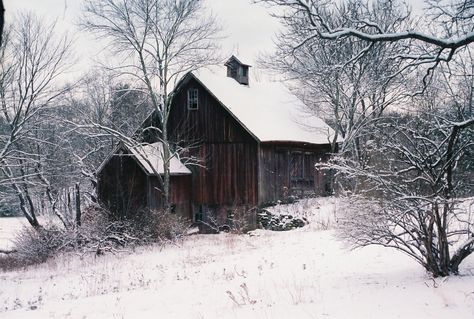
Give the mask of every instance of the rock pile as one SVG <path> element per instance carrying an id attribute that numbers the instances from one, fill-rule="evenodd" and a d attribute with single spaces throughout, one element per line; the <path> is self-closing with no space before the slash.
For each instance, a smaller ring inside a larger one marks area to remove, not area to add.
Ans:
<path id="1" fill-rule="evenodd" d="M 267 210 L 263 210 L 257 214 L 257 220 L 259 225 L 263 228 L 268 230 L 277 231 L 286 231 L 301 227 L 302 227 L 308 224 L 308 221 L 305 217 L 301 218 L 295 217 L 291 215 L 284 215 L 286 214 L 277 215 L 273 214 Z"/>

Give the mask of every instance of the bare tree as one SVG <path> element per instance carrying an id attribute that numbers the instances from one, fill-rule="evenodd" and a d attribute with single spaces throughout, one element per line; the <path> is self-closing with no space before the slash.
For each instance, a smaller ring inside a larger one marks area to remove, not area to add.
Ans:
<path id="1" fill-rule="evenodd" d="M 281 69 L 311 85 L 304 87 L 314 89 L 316 96 L 327 95 L 326 105 L 330 102 L 340 110 L 340 101 L 348 82 L 341 81 L 340 69 L 348 74 L 358 74 L 362 65 L 368 66 L 367 76 L 351 92 L 370 88 L 371 92 L 387 91 L 380 95 L 384 113 L 398 87 L 385 85 L 413 81 L 421 74 L 424 95 L 416 98 L 411 109 L 403 115 L 392 112 L 375 118 L 368 112 L 362 112 L 361 126 L 355 125 L 345 137 L 352 141 L 363 141 L 360 148 L 365 156 L 348 156 L 344 153 L 335 156 L 330 164 L 321 166 L 338 171 L 338 183 L 350 202 L 341 233 L 359 246 L 374 244 L 398 249 L 410 255 L 435 276 L 444 276 L 457 272 L 461 261 L 474 251 L 474 243 L 471 218 L 459 209 L 460 196 L 472 195 L 472 160 L 470 155 L 473 151 L 472 78 L 472 59 L 464 59 L 470 43 L 474 42 L 472 23 L 472 1 L 459 1 L 447 3 L 442 1 L 429 1 L 429 12 L 434 22 L 431 27 L 432 33 L 415 32 L 412 17 L 407 4 L 399 1 L 362 1 L 352 0 L 337 2 L 313 0 L 262 0 L 264 2 L 284 8 L 279 16 L 292 33 L 283 34 L 281 42 L 287 41 L 285 56 L 279 59 Z M 378 100 L 358 93 L 347 95 L 360 97 L 360 105 Z M 341 122 L 341 114 L 335 111 L 331 123 Z M 360 109 L 348 103 L 348 109 L 360 116 Z M 333 68 L 323 69 L 327 61 L 333 61 Z M 322 70 L 328 72 L 318 81 L 313 81 L 323 74 Z M 372 88 L 366 84 L 375 79 Z M 441 62 L 449 62 L 449 68 L 444 66 Z M 382 58 L 377 54 L 382 46 Z M 322 64 L 321 57 L 329 56 Z M 436 79 L 429 87 L 429 79 Z"/>
<path id="2" fill-rule="evenodd" d="M 474 151 L 474 119 L 469 112 L 472 96 L 464 96 L 466 100 L 461 100 L 457 94 L 450 98 L 446 91 L 452 83 L 430 89 L 430 95 L 418 99 L 416 114 L 394 115 L 385 118 L 376 128 L 375 138 L 365 146 L 370 149 L 371 156 L 364 166 L 344 158 L 335 159 L 335 165 L 330 166 L 338 170 L 342 184 L 350 186 L 345 188 L 350 204 L 346 207 L 347 215 L 343 220 L 341 230 L 342 236 L 354 242 L 355 246 L 364 246 L 374 244 L 398 249 L 409 255 L 435 276 L 445 276 L 457 273 L 461 262 L 474 251 L 473 217 L 460 205 L 463 196 L 472 196 L 472 155 Z M 353 189 L 354 180 L 360 187 Z M 444 83 L 440 78 L 436 83 Z"/>
<path id="3" fill-rule="evenodd" d="M 393 28 L 363 16 L 355 20 L 349 17 L 341 22 L 327 19 L 349 1 L 338 2 L 323 0 L 258 0 L 268 4 L 282 7 L 287 10 L 280 17 L 283 21 L 291 19 L 299 19 L 302 25 L 306 25 L 307 37 L 301 41 L 301 44 L 316 38 L 328 41 L 337 41 L 351 39 L 356 39 L 366 43 L 366 47 L 360 50 L 356 57 L 363 56 L 375 43 L 388 42 L 401 42 L 406 49 L 393 52 L 393 57 L 406 63 L 405 69 L 411 69 L 415 67 L 426 66 L 426 73 L 423 79 L 424 87 L 431 76 L 434 69 L 442 62 L 447 62 L 451 61 L 456 52 L 474 42 L 473 18 L 474 14 L 473 0 L 460 0 L 446 1 L 438 0 L 428 1 L 429 7 L 427 12 L 430 16 L 430 27 L 420 21 L 407 29 Z M 393 23 L 400 24 L 411 19 L 411 13 L 407 4 L 400 1 L 387 1 L 391 3 L 398 3 L 404 7 L 405 15 L 397 18 Z M 432 33 L 427 33 L 416 30 L 415 25 L 422 25 L 428 29 L 432 29 Z M 363 7 L 370 8 L 371 2 L 366 0 Z"/>
<path id="4" fill-rule="evenodd" d="M 361 50 L 367 50 L 366 44 L 354 39 L 341 40 L 330 42 L 317 38 L 308 38 L 309 32 L 300 18 L 284 20 L 285 29 L 278 37 L 276 53 L 263 58 L 261 63 L 267 67 L 285 75 L 293 84 L 299 95 L 313 111 L 326 120 L 337 131 L 332 141 L 332 151 L 335 153 L 341 136 L 344 140 L 339 147 L 339 151 L 351 153 L 353 157 L 363 161 L 363 135 L 370 139 L 368 127 L 380 118 L 386 109 L 406 97 L 404 93 L 405 84 L 393 75 L 400 71 L 401 65 L 391 57 L 391 51 L 403 49 L 396 43 L 381 43 L 373 45 L 363 56 L 358 56 Z M 365 7 L 362 0 L 350 0 L 325 18 L 333 24 L 343 23 L 344 20 L 356 21 L 362 17 L 369 17 L 387 29 L 402 27 L 396 23 L 406 14 L 390 1 L 380 1 L 371 8 Z"/>
<path id="5" fill-rule="evenodd" d="M 125 62 L 121 63 L 117 68 L 121 73 L 137 80 L 145 90 L 155 111 L 153 118 L 157 122 L 151 123 L 152 127 L 146 128 L 148 132 L 158 132 L 157 137 L 163 144 L 164 173 L 162 183 L 162 190 L 165 208 L 169 209 L 170 160 L 173 155 L 170 149 L 168 126 L 168 118 L 173 97 L 170 93 L 172 88 L 183 74 L 201 67 L 220 61 L 216 56 L 216 42 L 219 29 L 213 16 L 206 14 L 201 1 L 185 0 L 121 0 L 87 0 L 85 8 L 85 17 L 83 25 L 85 29 L 107 38 L 114 49 L 113 53 L 121 56 Z"/>
<path id="6" fill-rule="evenodd" d="M 69 87 L 56 87 L 56 81 L 67 68 L 67 60 L 71 43 L 66 36 L 56 37 L 54 33 L 55 24 L 46 25 L 40 22 L 38 18 L 30 14 L 20 15 L 13 27 L 8 31 L 1 49 L 2 58 L 0 62 L 1 73 L 0 88 L 1 113 L 0 118 L 1 127 L 0 138 L 0 185 L 9 188 L 19 200 L 21 210 L 30 224 L 36 228 L 40 227 L 36 214 L 35 194 L 44 192 L 54 211 L 66 226 L 66 221 L 55 207 L 55 203 L 52 184 L 48 174 L 47 156 L 46 149 L 51 149 L 55 143 L 47 139 L 52 136 L 45 133 L 53 112 L 61 96 Z"/>
<path id="7" fill-rule="evenodd" d="M 63 109 L 61 122 L 64 138 L 67 142 L 67 148 L 72 158 L 76 175 L 81 176 L 78 180 L 85 181 L 92 186 L 85 189 L 82 193 L 95 202 L 95 189 L 97 182 L 96 169 L 114 149 L 119 141 L 125 141 L 127 145 L 131 146 L 137 142 L 132 139 L 138 128 L 152 111 L 146 92 L 121 81 L 114 74 L 102 69 L 94 69 L 83 77 L 66 98 L 66 105 Z"/>

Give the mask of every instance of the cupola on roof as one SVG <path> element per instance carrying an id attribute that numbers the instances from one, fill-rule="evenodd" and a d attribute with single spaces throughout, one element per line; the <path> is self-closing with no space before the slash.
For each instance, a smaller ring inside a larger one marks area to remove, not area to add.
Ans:
<path id="1" fill-rule="evenodd" d="M 249 69 L 250 65 L 241 62 L 238 58 L 233 55 L 225 62 L 227 63 L 223 64 L 227 67 L 227 77 L 233 78 L 235 80 L 239 83 L 243 85 L 249 85 Z"/>

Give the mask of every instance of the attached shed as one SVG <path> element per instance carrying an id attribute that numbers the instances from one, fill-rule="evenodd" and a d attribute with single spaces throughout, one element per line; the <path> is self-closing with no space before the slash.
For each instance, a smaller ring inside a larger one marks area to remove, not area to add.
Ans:
<path id="1" fill-rule="evenodd" d="M 159 141 L 149 144 L 127 147 L 122 143 L 118 145 L 113 153 L 102 163 L 97 172 L 98 180 L 98 195 L 102 203 L 106 205 L 109 209 L 117 214 L 126 216 L 142 208 L 157 209 L 162 208 L 163 200 L 163 195 L 160 190 L 161 180 L 164 171 L 163 166 L 162 145 Z M 172 211 L 186 218 L 192 218 L 191 209 L 191 172 L 179 159 L 177 154 L 170 159 L 170 202 L 172 206 Z"/>

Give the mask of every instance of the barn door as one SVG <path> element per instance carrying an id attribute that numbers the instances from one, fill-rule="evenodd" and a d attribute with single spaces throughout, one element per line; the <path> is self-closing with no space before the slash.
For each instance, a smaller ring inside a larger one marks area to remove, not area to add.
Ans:
<path id="1" fill-rule="evenodd" d="M 289 181 L 288 152 L 284 151 L 276 151 L 276 185 L 278 186 L 277 195 L 278 198 L 286 199 L 289 194 Z"/>

